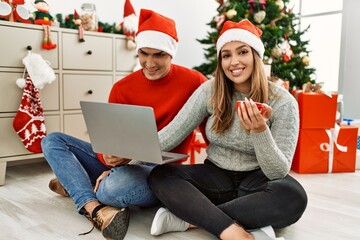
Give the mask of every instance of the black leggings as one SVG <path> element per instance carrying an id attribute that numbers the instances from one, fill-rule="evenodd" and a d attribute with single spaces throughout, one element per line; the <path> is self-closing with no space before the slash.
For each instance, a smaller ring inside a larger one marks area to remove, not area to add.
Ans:
<path id="1" fill-rule="evenodd" d="M 169 164 L 156 166 L 151 173 L 148 180 L 151 188 L 163 205 L 176 215 L 189 223 L 202 228 L 218 236 L 228 227 L 233 223 L 237 223 L 247 229 L 259 228 L 270 225 L 275 228 L 280 228 L 288 226 L 294 223 L 302 216 L 307 204 L 307 197 L 306 193 L 300 184 L 288 174 L 284 179 L 270 180 L 266 177 L 260 169 L 246 172 L 240 172 L 224 170 L 216 166 L 207 159 L 204 164 L 188 165 Z"/>

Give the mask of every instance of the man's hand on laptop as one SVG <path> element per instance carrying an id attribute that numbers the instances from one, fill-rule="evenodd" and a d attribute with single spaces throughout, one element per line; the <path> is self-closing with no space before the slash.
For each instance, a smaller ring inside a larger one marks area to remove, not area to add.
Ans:
<path id="1" fill-rule="evenodd" d="M 103 154 L 103 158 L 105 162 L 108 166 L 113 167 L 118 166 L 125 165 L 131 161 L 131 159 L 119 157 L 118 156 L 114 156 L 107 154 Z"/>

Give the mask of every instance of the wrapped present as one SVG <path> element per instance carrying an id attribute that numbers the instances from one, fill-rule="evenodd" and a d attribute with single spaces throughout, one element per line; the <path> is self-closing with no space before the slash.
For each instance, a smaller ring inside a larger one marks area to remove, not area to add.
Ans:
<path id="1" fill-rule="evenodd" d="M 348 126 L 341 126 L 335 125 L 336 127 L 332 129 L 300 129 L 299 138 L 292 165 L 292 170 L 293 170 L 299 173 L 324 173 L 347 172 L 355 172 L 356 150 L 357 133 L 358 129 L 356 127 Z"/>
<path id="2" fill-rule="evenodd" d="M 338 94 L 334 93 L 330 94 L 330 95 L 322 93 L 308 92 L 300 92 L 296 94 L 299 107 L 300 117 L 300 129 L 330 129 L 335 125 L 337 108 L 337 98 Z"/>
<path id="3" fill-rule="evenodd" d="M 189 161 L 185 162 L 185 164 L 192 164 L 199 163 L 203 163 L 207 156 L 206 151 L 207 144 L 205 142 L 201 133 L 202 132 L 196 131 L 194 131 L 193 137 L 189 147 L 189 154 L 188 152 L 189 156 L 190 154 Z"/>
<path id="4" fill-rule="evenodd" d="M 356 170 L 360 170 L 360 150 L 357 150 L 356 155 L 356 168 L 355 166 Z"/>
<path id="5" fill-rule="evenodd" d="M 358 127 L 357 148 L 359 151 L 360 149 L 360 119 L 343 119 L 343 122 L 342 120 L 341 125 L 349 125 Z"/>
<path id="6" fill-rule="evenodd" d="M 333 138 L 334 142 L 334 161 L 333 166 L 334 172 L 354 172 L 356 164 L 356 152 L 357 138 L 358 128 L 353 126 L 340 126 L 339 136 Z M 347 149 L 341 149 L 341 146 L 343 146 Z M 336 128 L 335 130 L 334 129 L 336 135 Z"/>

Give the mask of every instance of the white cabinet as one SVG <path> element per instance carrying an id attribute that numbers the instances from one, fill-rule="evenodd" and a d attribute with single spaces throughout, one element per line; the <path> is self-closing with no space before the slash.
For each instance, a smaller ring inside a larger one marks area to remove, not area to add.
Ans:
<path id="1" fill-rule="evenodd" d="M 93 75 L 85 74 L 81 75 L 67 74 L 63 74 L 63 87 L 64 95 L 73 97 L 69 98 L 64 98 L 64 109 L 68 110 L 75 109 L 80 109 L 79 100 L 90 101 L 106 102 L 110 91 L 112 86 L 113 76 L 111 75 Z"/>
<path id="2" fill-rule="evenodd" d="M 43 32 L 42 27 L 37 27 L 33 28 L 33 26 L 27 24 L 21 27 L 13 27 L 16 26 L 21 26 L 18 24 L 12 24 L 7 22 L 1 21 L 0 24 L 0 34 L 1 38 L 0 51 L 0 67 L 17 67 L 22 68 L 23 66 L 22 61 L 21 61 L 27 52 L 27 47 L 31 47 L 33 51 L 37 53 L 41 53 L 42 57 L 47 60 L 51 62 L 51 67 L 58 70 L 59 62 L 59 48 L 49 51 L 42 50 L 41 45 L 43 37 Z M 59 32 L 57 31 L 52 31 L 51 36 L 54 43 L 58 44 Z"/>
<path id="3" fill-rule="evenodd" d="M 79 101 L 97 101 L 106 102 L 111 88 L 114 83 L 131 72 L 136 64 L 136 52 L 126 49 L 126 40 L 123 35 L 92 32 L 85 32 L 85 42 L 79 42 L 77 30 L 52 27 L 52 40 L 58 47 L 50 51 L 40 48 L 43 36 L 43 30 L 41 26 L 0 21 L 0 34 L 1 38 L 0 53 L 0 185 L 4 185 L 6 168 L 6 163 L 10 161 L 24 160 L 43 157 L 42 154 L 35 154 L 28 152 L 13 129 L 12 122 L 19 106 L 23 91 L 15 83 L 17 79 L 23 77 L 24 68 L 22 61 L 30 49 L 35 53 L 40 54 L 45 60 L 49 61 L 56 74 L 56 81 L 45 86 L 40 92 L 40 97 L 44 108 L 45 124 L 48 132 L 60 131 L 88 141 L 89 139 L 80 107 Z"/>
<path id="4" fill-rule="evenodd" d="M 82 70 L 88 70 L 113 71 L 113 57 L 112 57 L 115 53 L 113 49 L 113 38 L 109 37 L 97 36 L 85 36 L 85 42 L 79 43 L 77 34 L 66 33 L 62 33 L 63 47 L 63 69 Z M 134 53 L 131 51 L 127 51 L 132 55 Z"/>

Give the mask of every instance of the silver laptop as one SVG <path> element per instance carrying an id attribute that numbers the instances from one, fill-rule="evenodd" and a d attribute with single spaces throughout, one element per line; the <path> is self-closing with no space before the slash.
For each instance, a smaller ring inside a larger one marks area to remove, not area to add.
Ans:
<path id="1" fill-rule="evenodd" d="M 108 154 L 131 159 L 158 164 L 163 164 L 183 159 L 188 157 L 188 155 L 161 151 L 153 108 L 141 106 L 121 104 L 117 104 L 94 102 L 80 101 L 81 107 L 93 149 L 95 152 Z"/>

